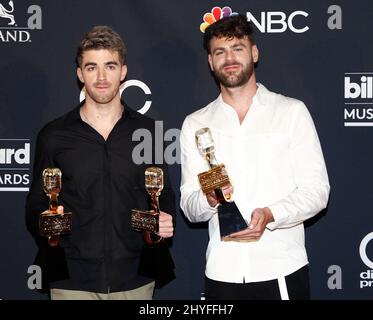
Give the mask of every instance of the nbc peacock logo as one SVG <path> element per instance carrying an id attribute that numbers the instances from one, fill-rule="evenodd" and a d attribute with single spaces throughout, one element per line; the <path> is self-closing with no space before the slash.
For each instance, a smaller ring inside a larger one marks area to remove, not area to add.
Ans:
<path id="1" fill-rule="evenodd" d="M 226 6 L 222 8 L 215 6 L 211 11 L 204 14 L 203 18 L 204 22 L 200 24 L 200 32 L 205 33 L 206 28 L 217 21 L 225 17 L 238 14 L 238 13 L 232 11 L 231 7 Z"/>

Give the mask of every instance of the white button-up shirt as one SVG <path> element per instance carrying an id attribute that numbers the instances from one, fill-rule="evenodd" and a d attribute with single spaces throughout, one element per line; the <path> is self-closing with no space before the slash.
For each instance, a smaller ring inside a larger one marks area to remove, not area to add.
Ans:
<path id="1" fill-rule="evenodd" d="M 213 280 L 236 283 L 263 281 L 279 278 L 294 272 L 308 263 L 305 246 L 303 221 L 315 215 L 326 207 L 330 188 L 325 164 L 318 136 L 311 117 L 306 107 L 301 101 L 270 92 L 263 85 L 259 84 L 249 110 L 241 124 L 235 110 L 223 101 L 221 95 L 205 107 L 187 116 L 183 124 L 180 140 L 182 167 L 181 196 L 181 206 L 187 218 L 192 222 L 209 221 L 209 241 L 207 252 L 206 276 Z M 195 132 L 204 127 L 210 128 L 215 144 L 215 155 L 218 162 L 225 164 L 229 176 L 234 189 L 234 199 L 243 217 L 249 222 L 254 208 L 270 207 L 275 221 L 268 224 L 261 238 L 254 242 L 225 242 L 221 241 L 216 207 L 210 207 L 205 196 L 201 190 L 197 175 L 209 169 L 208 163 L 196 147 Z"/>

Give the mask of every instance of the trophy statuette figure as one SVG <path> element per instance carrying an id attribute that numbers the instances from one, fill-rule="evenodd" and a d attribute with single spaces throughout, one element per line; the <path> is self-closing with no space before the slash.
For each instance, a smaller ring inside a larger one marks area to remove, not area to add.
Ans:
<path id="1" fill-rule="evenodd" d="M 219 202 L 218 211 L 218 216 L 221 239 L 224 241 L 234 241 L 229 235 L 247 228 L 248 226 L 234 201 L 231 194 L 224 194 L 221 188 L 230 184 L 229 177 L 225 168 L 224 164 L 219 164 L 215 157 L 215 146 L 210 129 L 208 128 L 202 128 L 196 131 L 195 135 L 197 147 L 204 156 L 208 162 L 210 169 L 197 175 L 204 195 L 214 192 Z"/>
<path id="2" fill-rule="evenodd" d="M 145 239 L 148 244 L 154 244 L 159 242 L 163 239 L 156 234 L 159 230 L 159 216 L 160 212 L 159 197 L 164 186 L 163 174 L 163 170 L 158 167 L 150 167 L 145 170 L 145 188 L 150 196 L 150 204 L 151 210 L 131 209 L 131 224 L 133 229 L 137 231 L 145 231 Z"/>
<path id="3" fill-rule="evenodd" d="M 56 168 L 46 168 L 43 172 L 43 187 L 44 191 L 49 198 L 49 210 L 44 211 L 40 216 L 39 220 L 39 224 L 40 234 L 48 238 L 48 244 L 53 247 L 58 245 L 60 235 L 67 234 L 71 232 L 72 222 L 72 212 L 61 213 L 63 214 L 57 213 L 58 201 L 58 196 L 61 190 L 62 184 L 62 174 L 60 169 Z"/>

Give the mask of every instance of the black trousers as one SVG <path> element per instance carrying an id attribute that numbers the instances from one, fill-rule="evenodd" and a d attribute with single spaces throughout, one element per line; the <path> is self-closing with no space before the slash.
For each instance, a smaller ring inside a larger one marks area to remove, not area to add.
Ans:
<path id="1" fill-rule="evenodd" d="M 262 282 L 242 283 L 229 283 L 212 280 L 206 277 L 205 280 L 205 294 L 206 300 L 281 300 L 289 298 L 291 300 L 310 300 L 309 271 L 308 264 L 292 274 L 284 277 L 284 279 L 276 279 Z"/>

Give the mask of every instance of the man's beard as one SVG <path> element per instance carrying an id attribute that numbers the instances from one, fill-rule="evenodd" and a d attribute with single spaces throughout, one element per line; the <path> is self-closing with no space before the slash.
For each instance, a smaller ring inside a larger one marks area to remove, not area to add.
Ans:
<path id="1" fill-rule="evenodd" d="M 238 74 L 234 71 L 224 73 L 224 71 L 221 71 L 224 67 L 237 64 L 238 63 L 229 63 L 231 64 L 226 64 L 222 66 L 219 70 L 215 70 L 214 73 L 215 76 L 221 84 L 225 87 L 230 88 L 234 88 L 242 86 L 248 82 L 254 71 L 254 64 L 252 63 L 247 64 L 244 66 L 240 64 L 243 68 Z"/>
<path id="2" fill-rule="evenodd" d="M 94 101 L 97 103 L 102 104 L 106 104 L 112 101 L 116 95 L 117 94 L 109 93 L 111 94 L 101 95 L 93 94 L 89 96 L 92 98 L 93 102 Z"/>
<path id="3" fill-rule="evenodd" d="M 102 93 L 98 93 L 93 90 L 87 90 L 87 93 L 94 102 L 101 104 L 106 104 L 112 101 L 115 97 L 119 91 L 119 87 L 118 87 L 107 93 L 106 94 Z"/>

